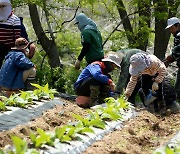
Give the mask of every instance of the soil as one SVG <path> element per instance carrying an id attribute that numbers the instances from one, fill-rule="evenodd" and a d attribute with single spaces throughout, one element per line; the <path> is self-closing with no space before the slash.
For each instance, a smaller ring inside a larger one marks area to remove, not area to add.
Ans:
<path id="1" fill-rule="evenodd" d="M 144 110 L 145 111 L 140 111 L 138 116 L 133 119 L 132 119 L 125 123 L 124 127 L 120 130 L 117 130 L 105 136 L 103 140 L 99 141 L 96 142 L 87 149 L 84 153 L 85 154 L 139 154 L 151 154 L 157 147 L 161 147 L 162 146 L 170 140 L 180 129 L 180 123 L 179 119 L 180 117 L 180 113 L 176 114 L 171 114 L 170 116 L 166 117 L 160 117 L 159 115 L 155 115 L 149 112 Z"/>
<path id="2" fill-rule="evenodd" d="M 84 154 L 117 154 L 115 153 L 122 154 L 148 154 L 152 153 L 152 150 L 167 143 L 180 129 L 180 113 L 176 114 L 172 114 L 167 117 L 161 117 L 158 115 L 153 114 L 145 110 L 138 110 L 138 116 L 124 123 L 124 128 L 120 129 L 106 135 L 101 141 L 97 141 L 85 150 Z M 86 116 L 88 114 L 87 110 L 81 108 L 72 102 L 60 99 L 65 102 L 65 106 L 57 106 L 53 109 L 44 112 L 42 116 L 38 118 L 32 120 L 24 125 L 20 125 L 10 130 L 6 131 L 0 132 L 0 147 L 3 147 L 9 144 L 11 145 L 12 143 L 10 138 L 10 134 L 13 134 L 22 138 L 28 139 L 31 131 L 36 130 L 37 127 L 41 128 L 47 131 L 54 131 L 55 127 L 60 126 L 76 120 L 70 115 L 73 113 L 78 114 L 82 116 Z"/>

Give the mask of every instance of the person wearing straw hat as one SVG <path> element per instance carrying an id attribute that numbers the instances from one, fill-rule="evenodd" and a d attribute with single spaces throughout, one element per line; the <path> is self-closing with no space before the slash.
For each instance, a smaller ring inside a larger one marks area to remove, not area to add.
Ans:
<path id="1" fill-rule="evenodd" d="M 89 64 L 95 61 L 102 61 L 100 60 L 104 58 L 104 52 L 102 44 L 102 37 L 100 32 L 97 27 L 96 23 L 91 19 L 87 17 L 84 13 L 80 13 L 76 16 L 75 21 L 75 23 L 78 27 L 81 33 L 81 42 L 82 46 L 83 46 L 81 51 L 75 63 L 75 68 L 79 70 L 80 68 L 80 64 L 83 58 L 85 57 L 87 64 Z"/>
<path id="2" fill-rule="evenodd" d="M 27 58 L 29 55 L 28 49 L 30 45 L 26 39 L 24 38 L 17 38 L 15 42 L 15 48 L 14 46 L 10 52 L 9 52 L 5 58 L 5 62 L 4 62 L 0 71 L 0 87 L 5 90 L 9 91 L 10 90 L 22 89 L 26 87 L 25 86 L 24 84 L 26 80 L 30 80 L 31 81 L 35 80 L 36 72 L 35 65 Z"/>
<path id="3" fill-rule="evenodd" d="M 76 99 L 76 102 L 79 106 L 84 108 L 93 106 L 96 103 L 100 103 L 98 104 L 104 103 L 104 99 L 109 96 L 108 95 L 110 91 L 114 91 L 115 89 L 115 85 L 109 74 L 112 71 L 117 67 L 121 68 L 120 67 L 120 62 L 121 60 L 116 53 L 110 53 L 112 54 L 107 54 L 105 58 L 104 57 L 100 63 L 100 61 L 96 61 L 92 63 L 85 67 L 79 76 L 77 80 L 74 85 L 74 87 L 75 91 L 78 96 Z"/>
<path id="4" fill-rule="evenodd" d="M 170 33 L 173 34 L 174 38 L 174 46 L 172 50 L 170 55 L 166 57 L 166 60 L 165 58 L 164 62 L 167 68 L 169 64 L 175 61 L 178 63 L 176 63 L 178 67 L 179 68 L 180 68 L 180 19 L 176 17 L 173 17 L 167 20 L 167 27 L 165 29 L 169 30 Z M 179 69 L 178 69 L 175 85 L 176 95 L 177 95 L 177 99 L 180 103 L 180 69 Z"/>

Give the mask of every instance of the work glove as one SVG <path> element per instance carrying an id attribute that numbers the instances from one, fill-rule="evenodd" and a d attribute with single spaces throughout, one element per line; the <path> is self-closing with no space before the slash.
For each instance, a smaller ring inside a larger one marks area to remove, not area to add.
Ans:
<path id="1" fill-rule="evenodd" d="M 80 68 L 80 63 L 82 62 L 77 59 L 75 63 L 75 69 L 79 70 Z"/>
<path id="2" fill-rule="evenodd" d="M 110 89 L 113 93 L 115 90 L 116 85 L 115 85 L 113 81 L 110 85 Z"/>
<path id="3" fill-rule="evenodd" d="M 157 82 L 153 82 L 152 87 L 152 91 L 154 91 L 158 90 L 159 87 Z"/>

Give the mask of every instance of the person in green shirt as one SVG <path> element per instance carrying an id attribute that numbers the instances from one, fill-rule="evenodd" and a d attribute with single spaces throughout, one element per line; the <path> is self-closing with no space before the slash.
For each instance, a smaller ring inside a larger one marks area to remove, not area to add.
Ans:
<path id="1" fill-rule="evenodd" d="M 75 19 L 75 23 L 78 27 L 81 33 L 81 40 L 82 46 L 83 46 L 81 51 L 75 63 L 75 67 L 76 69 L 80 69 L 80 64 L 83 58 L 85 57 L 87 63 L 89 64 L 95 61 L 102 61 L 100 60 L 104 58 L 104 52 L 102 44 L 102 37 L 100 31 L 99 31 L 95 22 L 89 18 L 83 13 L 79 13 L 76 17 Z"/>

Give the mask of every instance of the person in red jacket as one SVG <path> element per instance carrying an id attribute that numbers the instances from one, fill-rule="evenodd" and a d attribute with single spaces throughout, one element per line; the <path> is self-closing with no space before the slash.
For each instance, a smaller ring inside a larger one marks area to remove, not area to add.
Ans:
<path id="1" fill-rule="evenodd" d="M 113 81 L 108 73 L 109 73 L 115 69 L 115 67 L 120 67 L 120 64 L 121 58 L 117 57 L 119 56 L 114 53 L 115 54 L 111 54 L 113 53 L 109 54 L 100 62 L 101 61 L 97 61 L 93 62 L 83 69 L 77 80 L 74 85 L 74 88 L 78 96 L 76 100 L 77 105 L 78 105 L 81 107 L 90 107 L 94 105 L 97 103 L 99 104 L 104 103 L 104 100 L 107 96 L 108 98 L 108 93 L 115 90 L 115 85 Z"/>

